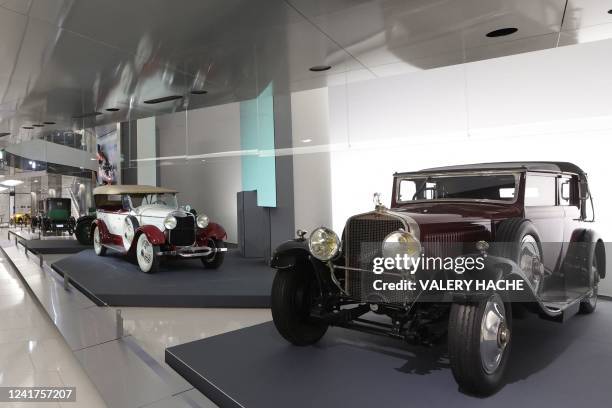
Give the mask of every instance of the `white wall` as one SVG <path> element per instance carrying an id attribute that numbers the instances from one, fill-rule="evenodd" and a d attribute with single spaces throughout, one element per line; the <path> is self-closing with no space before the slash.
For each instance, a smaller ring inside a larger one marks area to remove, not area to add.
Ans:
<path id="1" fill-rule="evenodd" d="M 157 150 L 156 139 L 156 118 L 153 117 L 146 118 L 137 120 L 137 159 L 156 157 Z M 137 161 L 137 183 L 140 185 L 151 185 L 155 186 L 157 183 L 157 169 L 156 162 L 152 161 Z"/>
<path id="2" fill-rule="evenodd" d="M 199 212 L 207 214 L 212 221 L 220 223 L 228 232 L 228 241 L 237 243 L 237 210 L 236 193 L 242 189 L 241 176 L 241 156 L 215 158 L 207 157 L 203 162 L 201 158 L 184 159 L 184 156 L 208 155 L 220 152 L 235 151 L 240 149 L 240 105 L 236 103 L 159 116 L 156 120 L 159 137 L 159 157 L 180 157 L 163 159 L 157 163 L 161 186 L 179 189 L 179 203 L 189 204 Z"/>
<path id="3" fill-rule="evenodd" d="M 609 180 L 609 138 L 612 133 L 612 111 L 610 103 L 612 92 L 612 40 L 597 42 L 548 50 L 397 76 L 345 84 L 329 88 L 327 99 L 318 92 L 318 104 L 329 103 L 329 114 L 299 104 L 303 96 L 293 98 L 294 136 L 308 133 L 312 122 L 321 134 L 325 134 L 323 123 L 328 120 L 327 132 L 329 136 L 331 196 L 329 200 L 310 199 L 310 206 L 296 206 L 296 218 L 307 222 L 315 213 L 325 213 L 325 209 L 313 207 L 330 205 L 333 227 L 341 231 L 347 216 L 372 209 L 372 193 L 381 192 L 386 203 L 390 201 L 392 172 L 417 170 L 434 166 L 491 161 L 524 160 L 570 161 L 579 165 L 588 173 L 597 211 L 596 227 L 606 240 L 612 240 L 612 215 L 607 208 L 612 199 L 612 191 Z M 309 183 L 306 165 L 296 176 L 296 202 L 301 188 L 317 193 Z M 612 296 L 612 272 L 610 278 L 602 283 L 602 292 Z M 295 159 L 321 166 L 324 161 L 305 157 Z"/>

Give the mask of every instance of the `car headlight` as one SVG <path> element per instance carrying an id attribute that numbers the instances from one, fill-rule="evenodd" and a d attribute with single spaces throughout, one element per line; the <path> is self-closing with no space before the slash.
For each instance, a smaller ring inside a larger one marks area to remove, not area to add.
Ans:
<path id="1" fill-rule="evenodd" d="M 202 229 L 207 227 L 209 223 L 209 217 L 203 214 L 199 214 L 196 219 L 197 225 L 199 228 L 203 228 Z"/>
<path id="2" fill-rule="evenodd" d="M 418 239 L 411 233 L 399 230 L 391 233 L 384 239 L 382 250 L 384 258 L 394 258 L 398 255 L 403 258 L 407 254 L 410 263 L 413 258 L 418 258 L 421 253 L 421 245 Z"/>
<path id="3" fill-rule="evenodd" d="M 310 251 L 314 257 L 322 261 L 328 261 L 338 254 L 340 247 L 340 239 L 334 231 L 324 227 L 319 227 L 312 232 L 309 238 L 308 243 Z"/>
<path id="4" fill-rule="evenodd" d="M 166 229 L 171 230 L 177 227 L 177 218 L 171 215 L 168 215 L 164 220 L 163 224 Z"/>

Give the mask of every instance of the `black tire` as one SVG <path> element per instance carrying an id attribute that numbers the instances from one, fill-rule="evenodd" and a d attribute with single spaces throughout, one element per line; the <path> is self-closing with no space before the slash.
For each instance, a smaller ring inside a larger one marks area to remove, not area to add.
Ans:
<path id="1" fill-rule="evenodd" d="M 481 335 L 483 323 L 483 318 L 488 300 L 497 295 L 493 294 L 479 303 L 459 304 L 452 304 L 449 318 L 448 345 L 449 359 L 453 375 L 461 390 L 468 393 L 480 396 L 490 395 L 497 391 L 503 384 L 503 379 L 509 357 L 511 344 L 511 336 L 508 331 L 506 345 L 502 352 L 498 365 L 493 371 L 485 369 L 483 361 L 481 346 Z M 510 332 L 512 325 L 512 311 L 509 303 L 504 303 L 505 326 Z"/>
<path id="2" fill-rule="evenodd" d="M 596 309 L 597 304 L 598 288 L 600 277 L 599 271 L 601 267 L 605 267 L 605 262 L 602 258 L 602 254 L 597 249 L 597 245 L 593 245 L 593 247 L 589 254 L 589 257 L 587 258 L 589 271 L 589 282 L 592 289 L 591 295 L 584 298 L 581 302 L 579 308 L 579 313 L 584 314 L 592 314 Z"/>
<path id="3" fill-rule="evenodd" d="M 203 265 L 206 269 L 215 269 L 219 268 L 222 264 L 225 256 L 225 252 L 216 252 L 211 255 L 205 258 L 201 258 Z M 226 248 L 226 244 L 223 240 L 209 239 L 209 246 L 216 248 Z"/>
<path id="4" fill-rule="evenodd" d="M 289 269 L 278 270 L 274 279 L 271 294 L 271 308 L 274 324 L 279 333 L 288 341 L 294 345 L 299 346 L 311 345 L 319 341 L 327 331 L 329 325 L 322 322 L 314 321 L 310 318 L 311 298 L 316 289 L 317 282 L 314 275 L 314 271 L 305 266 L 297 266 Z"/>
<path id="5" fill-rule="evenodd" d="M 77 241 L 83 245 L 93 245 L 92 232 L 92 222 L 88 220 L 77 223 L 74 232 L 75 238 L 76 236 Z"/>

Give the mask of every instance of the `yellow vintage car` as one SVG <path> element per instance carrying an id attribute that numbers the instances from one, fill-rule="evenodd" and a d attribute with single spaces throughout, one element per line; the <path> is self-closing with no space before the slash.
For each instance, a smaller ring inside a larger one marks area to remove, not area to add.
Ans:
<path id="1" fill-rule="evenodd" d="M 9 221 L 9 225 L 13 227 L 16 226 L 20 226 L 29 225 L 31 220 L 31 218 L 30 214 L 26 213 L 16 213 L 11 216 Z"/>

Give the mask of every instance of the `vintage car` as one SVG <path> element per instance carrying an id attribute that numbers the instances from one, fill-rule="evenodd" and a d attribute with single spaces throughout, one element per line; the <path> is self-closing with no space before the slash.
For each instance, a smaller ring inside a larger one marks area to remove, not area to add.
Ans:
<path id="1" fill-rule="evenodd" d="M 215 269 L 222 265 L 227 248 L 225 244 L 226 232 L 221 225 L 210 221 L 206 215 L 202 214 L 196 216 L 186 208 L 178 207 L 176 191 L 159 187 L 139 185 L 108 185 L 95 188 L 93 193 L 97 212 L 92 227 L 93 246 L 96 254 L 103 257 L 108 249 L 135 256 L 141 270 L 146 273 L 152 273 L 157 271 L 161 257 L 200 258 L 205 268 Z"/>
<path id="2" fill-rule="evenodd" d="M 13 227 L 20 226 L 25 226 L 29 225 L 31 218 L 30 214 L 26 213 L 16 213 L 12 215 L 11 216 L 9 220 L 9 226 Z"/>
<path id="3" fill-rule="evenodd" d="M 596 306 L 599 280 L 605 276 L 605 251 L 603 241 L 592 229 L 593 205 L 585 173 L 574 164 L 562 162 L 508 162 L 444 167 L 394 175 L 391 203 L 389 209 L 377 202 L 374 211 L 349 217 L 340 236 L 326 226 L 316 229 L 306 238 L 306 231 L 298 231 L 298 237 L 279 246 L 272 255 L 271 266 L 277 269 L 271 295 L 271 305 L 274 324 L 281 335 L 295 345 L 303 346 L 317 343 L 330 325 L 399 338 L 410 342 L 431 343 L 446 338 L 452 372 L 461 389 L 472 394 L 489 395 L 501 387 L 512 341 L 512 313 L 531 311 L 546 319 L 562 321 L 578 312 L 592 313 Z M 443 257 L 452 261 L 480 260 L 483 268 L 466 272 L 443 269 L 438 265 L 430 269 L 400 270 L 391 262 L 391 268 L 374 274 L 376 259 L 402 258 L 405 254 L 415 257 Z M 479 290 L 456 287 L 414 286 L 412 291 L 399 285 L 401 290 L 384 290 L 383 283 L 417 282 L 457 282 L 460 275 L 463 282 L 478 280 L 485 282 Z M 501 284 L 511 282 L 515 287 L 505 291 Z"/>
<path id="4" fill-rule="evenodd" d="M 71 198 L 65 198 L 49 197 L 39 202 L 39 213 L 32 219 L 31 226 L 32 233 L 38 229 L 43 236 L 48 235 L 49 233 L 57 235 L 67 231 L 71 236 L 75 226 L 75 220 L 71 213 Z"/>

